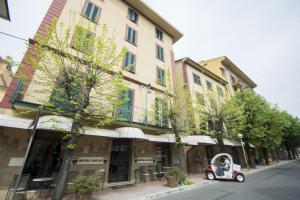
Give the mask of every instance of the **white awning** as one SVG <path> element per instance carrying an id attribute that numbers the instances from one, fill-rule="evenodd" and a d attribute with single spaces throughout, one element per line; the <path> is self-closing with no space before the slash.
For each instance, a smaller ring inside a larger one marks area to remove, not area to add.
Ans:
<path id="1" fill-rule="evenodd" d="M 203 144 L 216 144 L 216 143 L 213 139 L 212 137 L 204 135 L 201 135 L 197 136 L 193 136 L 198 138 L 198 143 Z"/>
<path id="2" fill-rule="evenodd" d="M 229 146 L 241 146 L 241 143 L 237 142 L 238 141 L 230 140 L 225 138 L 224 140 L 223 138 L 224 145 Z"/>
<path id="3" fill-rule="evenodd" d="M 39 118 L 39 123 L 38 121 L 37 129 L 48 130 L 62 131 L 67 132 L 71 132 L 72 125 L 73 121 L 73 119 L 61 116 L 47 115 L 48 116 L 43 116 Z M 31 128 L 33 128 L 32 126 Z"/>
<path id="4" fill-rule="evenodd" d="M 182 142 L 186 144 L 191 145 L 197 146 L 198 144 L 198 142 L 191 136 L 184 136 L 182 137 L 181 138 Z"/>
<path id="5" fill-rule="evenodd" d="M 175 134 L 165 134 L 160 136 L 163 137 L 167 139 L 168 141 L 168 143 L 176 143 L 176 141 Z"/>
<path id="6" fill-rule="evenodd" d="M 32 125 L 33 121 L 32 119 L 21 118 L 17 117 L 10 116 L 1 114 L 0 117 L 0 126 L 5 127 L 17 128 L 22 129 L 27 129 Z"/>
<path id="7" fill-rule="evenodd" d="M 84 127 L 82 131 L 83 133 L 81 134 L 88 135 L 97 136 L 106 137 L 115 138 L 119 138 L 119 133 L 113 130 L 104 129 L 89 127 Z"/>
<path id="8" fill-rule="evenodd" d="M 118 128 L 114 130 L 119 133 L 119 138 L 128 138 L 137 139 L 148 140 L 147 138 L 141 129 L 137 128 L 129 127 L 121 127 L 123 128 Z"/>
<path id="9" fill-rule="evenodd" d="M 202 144 L 216 144 L 215 140 L 210 137 L 211 136 L 199 135 L 194 135 L 190 136 L 186 136 L 182 137 L 183 141 L 193 141 L 190 143 L 194 143 L 195 145 Z"/>
<path id="10" fill-rule="evenodd" d="M 154 135 L 151 135 L 145 134 L 148 140 L 152 142 L 160 142 L 167 143 L 170 141 L 166 138 L 161 136 Z"/>

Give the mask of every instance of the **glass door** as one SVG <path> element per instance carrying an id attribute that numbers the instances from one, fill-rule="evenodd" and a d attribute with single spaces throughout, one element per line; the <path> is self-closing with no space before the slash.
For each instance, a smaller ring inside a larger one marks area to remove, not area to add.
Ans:
<path id="1" fill-rule="evenodd" d="M 130 151 L 130 147 L 129 140 L 113 140 L 112 145 L 110 160 L 109 173 L 108 182 L 110 183 L 117 182 L 128 181 L 129 175 L 129 171 Z"/>

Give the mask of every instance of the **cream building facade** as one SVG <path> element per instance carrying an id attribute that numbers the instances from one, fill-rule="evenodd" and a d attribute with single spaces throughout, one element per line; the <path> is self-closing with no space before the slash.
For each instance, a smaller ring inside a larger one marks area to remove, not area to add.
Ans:
<path id="1" fill-rule="evenodd" d="M 220 56 L 222 57 L 218 57 L 202 61 L 199 62 L 200 65 L 209 70 L 216 75 L 220 77 L 225 80 L 228 84 L 227 83 L 227 87 L 231 95 L 234 95 L 236 91 L 246 88 L 250 88 L 253 89 L 257 86 L 255 82 L 252 80 L 233 63 L 229 58 L 225 56 Z"/>
<path id="2" fill-rule="evenodd" d="M 79 139 L 75 153 L 75 157 L 71 168 L 69 181 L 79 174 L 84 175 L 101 174 L 104 187 L 111 187 L 126 184 L 138 183 L 153 178 L 143 176 L 143 172 L 157 172 L 163 176 L 164 167 L 174 166 L 178 164 L 175 139 L 170 130 L 169 122 L 158 123 L 152 121 L 150 112 L 157 99 L 157 94 L 166 89 L 167 74 L 171 74 L 168 81 L 176 83 L 177 79 L 183 79 L 184 83 L 193 102 L 197 101 L 198 97 L 212 90 L 222 97 L 229 91 L 233 94 L 236 82 L 252 87 L 257 86 L 225 58 L 205 61 L 198 63 L 189 58 L 180 59 L 175 62 L 173 46 L 183 35 L 173 26 L 160 16 L 142 1 L 132 0 L 54 0 L 42 22 L 37 32 L 43 34 L 54 18 L 60 23 L 69 24 L 70 18 L 75 12 L 75 19 L 90 23 L 100 29 L 106 23 L 110 32 L 115 32 L 118 48 L 126 47 L 128 51 L 122 63 L 133 64 L 133 68 L 124 72 L 124 78 L 130 90 L 130 113 L 127 120 L 115 123 L 102 129 L 87 127 L 85 134 Z M 26 91 L 33 93 L 36 86 L 32 82 L 28 87 L 24 87 L 18 80 L 13 79 L 9 85 L 0 105 L 0 156 L 1 162 L 0 174 L 3 178 L 0 182 L 0 189 L 6 189 L 14 174 L 17 174 L 21 167 L 27 146 L 27 139 L 30 135 L 34 121 L 34 116 L 20 116 L 19 110 L 37 108 L 40 102 L 31 95 L 26 95 Z M 32 177 L 51 176 L 59 171 L 63 153 L 63 145 L 61 141 L 61 136 L 56 129 L 52 129 L 48 122 L 50 117 L 62 122 L 62 128 L 66 131 L 70 129 L 69 119 L 43 115 L 39 120 L 47 123 L 38 124 L 38 132 L 29 157 L 25 164 L 25 173 L 29 173 Z M 185 150 L 189 173 L 200 173 L 204 167 L 215 153 L 216 142 L 206 136 L 198 136 L 194 139 L 188 136 L 183 139 L 186 144 Z M 24 59 L 21 63 L 26 67 L 25 73 L 33 80 L 39 76 Z M 223 78 L 219 68 L 224 68 L 227 75 Z M 230 81 L 231 74 L 235 78 L 234 85 Z M 232 149 L 234 144 L 227 142 Z M 46 94 L 44 98 L 49 98 L 50 94 Z M 32 182 L 32 187 L 39 186 Z M 50 149 L 48 152 L 41 149 Z"/>
<path id="3" fill-rule="evenodd" d="M 4 97 L 8 87 L 11 81 L 11 68 L 8 62 L 7 62 L 0 57 L 0 101 L 2 101 L 3 97 Z"/>
<path id="4" fill-rule="evenodd" d="M 153 122 L 149 113 L 156 101 L 157 93 L 162 92 L 166 87 L 167 73 L 172 73 L 175 65 L 173 45 L 183 36 L 178 30 L 155 12 L 142 1 L 127 0 L 54 0 L 42 22 L 37 32 L 43 34 L 54 18 L 59 22 L 68 25 L 70 17 L 75 13 L 75 19 L 91 24 L 99 29 L 106 24 L 110 33 L 115 32 L 115 41 L 120 49 L 125 46 L 128 50 L 123 62 L 132 63 L 134 67 L 128 71 L 124 71 L 124 77 L 130 91 L 130 114 L 125 121 L 115 123 L 103 129 L 94 129 L 90 126 L 79 140 L 76 148 L 74 161 L 71 168 L 69 181 L 79 174 L 84 175 L 101 174 L 104 187 L 109 187 L 121 184 L 133 184 L 143 181 L 142 172 L 147 171 L 163 171 L 165 167 L 176 164 L 177 160 L 175 153 L 175 139 L 170 133 L 168 122 L 164 123 Z M 27 146 L 26 138 L 30 136 L 31 128 L 34 122 L 34 116 L 20 116 L 19 110 L 38 108 L 39 102 L 32 94 L 37 86 L 32 81 L 27 88 L 17 80 L 13 80 L 8 89 L 1 103 L 0 122 L 1 131 L 0 136 L 6 141 L 11 141 L 11 143 L 1 143 L 0 156 L 2 163 L 0 173 L 5 178 L 0 181 L 0 188 L 4 189 L 8 186 L 9 182 L 21 167 Z M 25 164 L 25 173 L 31 174 L 31 188 L 37 187 L 32 178 L 44 176 L 52 176 L 59 171 L 63 152 L 63 146 L 60 133 L 49 125 L 43 126 L 41 120 L 48 121 L 44 124 L 49 124 L 49 117 L 62 122 L 62 128 L 67 132 L 69 119 L 59 118 L 52 116 L 41 116 L 37 129 L 37 135 L 29 157 Z M 25 73 L 33 80 L 38 77 L 38 73 L 23 59 L 22 64 L 26 68 Z M 17 149 L 16 151 L 12 151 L 8 158 L 3 149 Z M 18 127 L 17 125 L 21 118 L 25 120 Z M 43 98 L 49 98 L 51 94 L 45 94 Z M 41 149 L 49 149 L 49 152 L 45 152 Z"/>

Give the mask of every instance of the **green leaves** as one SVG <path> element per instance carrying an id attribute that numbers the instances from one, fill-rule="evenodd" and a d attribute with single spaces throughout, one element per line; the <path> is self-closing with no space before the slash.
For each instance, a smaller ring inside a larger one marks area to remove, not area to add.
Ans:
<path id="1" fill-rule="evenodd" d="M 68 25 L 58 24 L 55 19 L 47 31 L 48 35 L 37 34 L 34 44 L 30 44 L 26 60 L 34 68 L 35 72 L 34 77 L 26 77 L 28 73 L 25 73 L 26 67 L 21 66 L 20 71 L 16 78 L 24 80 L 28 87 L 27 92 L 23 95 L 26 100 L 43 105 L 43 109 L 54 115 L 65 116 L 72 119 L 77 128 L 73 127 L 71 133 L 65 133 L 64 140 L 70 140 L 72 136 L 76 137 L 80 135 L 79 129 L 84 125 L 103 126 L 111 123 L 117 119 L 115 113 L 122 103 L 119 98 L 120 92 L 126 88 L 122 75 L 121 62 L 127 50 L 115 42 L 115 32 L 109 32 L 107 25 L 100 27 L 92 23 L 75 19 Z M 74 144 L 69 144 L 67 148 L 73 150 L 77 146 Z"/>
<path id="2" fill-rule="evenodd" d="M 255 94 L 252 90 L 246 89 L 237 93 L 233 98 L 235 102 L 243 107 L 243 111 L 246 117 L 246 125 L 241 131 L 243 134 L 246 141 L 256 146 L 270 148 L 276 147 L 282 144 L 282 140 L 285 136 L 290 134 L 289 130 L 292 130 L 294 126 L 292 126 L 293 117 L 287 113 L 282 111 L 276 106 L 274 106 L 267 102 L 264 98 L 259 95 Z"/>

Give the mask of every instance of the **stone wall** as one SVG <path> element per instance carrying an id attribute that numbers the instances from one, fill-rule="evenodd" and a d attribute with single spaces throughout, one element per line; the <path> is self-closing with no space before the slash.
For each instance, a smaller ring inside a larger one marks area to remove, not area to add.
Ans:
<path id="1" fill-rule="evenodd" d="M 10 163 L 11 158 L 23 158 L 25 155 L 26 150 L 27 146 L 27 141 L 29 138 L 29 132 L 26 130 L 3 127 L 0 127 L 0 182 L 0 189 L 7 189 L 7 188 L 11 182 L 15 174 L 19 174 L 20 170 L 20 166 L 9 166 L 9 161 Z"/>

